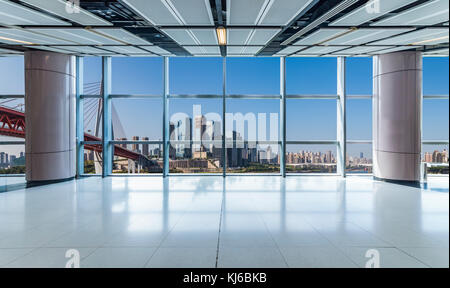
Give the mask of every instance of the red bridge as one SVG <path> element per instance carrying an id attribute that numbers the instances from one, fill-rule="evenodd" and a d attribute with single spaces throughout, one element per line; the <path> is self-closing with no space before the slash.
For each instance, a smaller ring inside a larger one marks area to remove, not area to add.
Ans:
<path id="1" fill-rule="evenodd" d="M 17 111 L 6 107 L 0 106 L 0 135 L 19 138 L 25 138 L 25 116 L 23 112 Z M 114 145 L 114 155 L 117 156 L 137 161 L 142 155 L 122 147 L 118 145 Z M 98 144 L 86 144 L 84 149 L 101 153 L 102 151 L 102 145 Z M 84 136 L 84 141 L 94 142 L 103 141 L 99 138 L 89 134 L 85 133 Z"/>

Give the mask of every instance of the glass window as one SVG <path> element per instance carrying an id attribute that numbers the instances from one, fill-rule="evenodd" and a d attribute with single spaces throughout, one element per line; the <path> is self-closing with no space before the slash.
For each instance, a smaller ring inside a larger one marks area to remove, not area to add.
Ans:
<path id="1" fill-rule="evenodd" d="M 428 163 L 427 170 L 429 174 L 449 174 L 449 144 L 445 145 L 422 145 L 422 162 Z"/>
<path id="2" fill-rule="evenodd" d="M 223 166 L 222 155 L 222 99 L 170 99 L 169 109 L 170 121 L 169 127 L 170 143 L 169 152 L 170 164 L 169 162 L 170 173 L 222 173 Z"/>
<path id="3" fill-rule="evenodd" d="M 162 98 L 158 99 L 138 99 L 118 98 L 112 100 L 112 116 L 113 134 L 115 140 L 141 140 L 162 141 L 163 115 L 163 102 Z"/>
<path id="4" fill-rule="evenodd" d="M 347 95 L 372 95 L 373 81 L 373 76 L 372 78 L 373 70 L 373 62 L 372 58 L 360 57 L 350 57 L 346 59 L 346 83 Z"/>
<path id="5" fill-rule="evenodd" d="M 337 62 L 336 58 L 330 57 L 319 58 L 297 57 L 294 57 L 286 59 L 286 90 L 288 95 L 337 95 Z"/>
<path id="6" fill-rule="evenodd" d="M 84 116 L 83 114 L 84 122 L 84 132 L 87 134 L 97 138 L 102 138 L 102 129 L 103 125 L 102 118 L 102 106 L 103 100 L 100 98 L 84 98 L 83 101 Z"/>
<path id="7" fill-rule="evenodd" d="M 226 106 L 227 110 L 226 115 L 226 125 L 227 171 L 231 173 L 280 173 L 280 161 L 279 157 L 280 149 L 279 145 L 280 137 L 280 100 L 272 99 L 227 99 Z"/>
<path id="8" fill-rule="evenodd" d="M 15 95 L 19 94 L 22 95 L 25 93 L 24 80 L 25 75 L 24 70 L 24 56 L 13 56 L 11 57 L 0 57 L 0 95 Z"/>
<path id="9" fill-rule="evenodd" d="M 227 59 L 227 67 L 226 65 L 227 75 L 226 79 L 227 83 L 227 95 L 280 95 L 280 59 L 275 57 L 268 58 L 262 57 L 254 57 L 250 58 L 244 57 L 232 57 Z"/>
<path id="10" fill-rule="evenodd" d="M 84 145 L 84 174 L 91 175 L 101 175 L 102 173 L 102 168 L 103 164 L 102 157 L 102 145 L 100 144 L 91 144 L 89 145 Z"/>
<path id="11" fill-rule="evenodd" d="M 209 94 L 216 95 L 223 95 L 223 67 L 222 58 L 205 58 L 183 57 L 175 57 L 169 59 L 170 70 L 169 68 L 170 77 L 169 75 L 170 83 L 170 94 L 175 95 Z"/>
<path id="12" fill-rule="evenodd" d="M 449 95 L 449 57 L 423 57 L 423 87 L 424 95 Z"/>
<path id="13" fill-rule="evenodd" d="M 423 104 L 423 118 L 422 123 L 423 127 L 422 130 L 423 140 L 449 140 L 449 99 L 424 99 Z"/>
<path id="14" fill-rule="evenodd" d="M 10 175 L 25 174 L 25 145 L 21 144 L 19 145 L 2 145 L 0 142 L 0 175 L 4 175 L 6 174 Z"/>
<path id="15" fill-rule="evenodd" d="M 228 142 L 226 147 L 227 173 L 280 173 L 280 145 L 276 144 L 251 145 L 251 144 L 235 142 Z"/>
<path id="16" fill-rule="evenodd" d="M 351 144 L 347 143 L 347 154 L 346 173 L 372 173 L 373 162 L 372 153 L 372 144 Z"/>
<path id="17" fill-rule="evenodd" d="M 113 174 L 144 174 L 163 173 L 163 143 L 159 144 L 135 143 L 133 144 L 115 144 L 114 149 L 114 153 Z"/>
<path id="18" fill-rule="evenodd" d="M 83 89 L 83 95 L 101 95 L 102 73 L 102 57 L 83 57 L 83 74 L 84 78 Z"/>
<path id="19" fill-rule="evenodd" d="M 336 152 L 337 148 L 336 145 L 292 145 L 286 145 L 286 173 L 336 173 L 336 159 L 337 155 Z"/>
<path id="20" fill-rule="evenodd" d="M 347 140 L 372 140 L 372 99 L 348 99 L 346 108 L 347 126 Z"/>
<path id="21" fill-rule="evenodd" d="M 114 57 L 112 60 L 112 94 L 124 94 L 147 95 L 162 95 L 163 91 L 163 61 L 161 57 Z"/>
<path id="22" fill-rule="evenodd" d="M 287 99 L 286 104 L 286 134 L 288 141 L 311 140 L 336 140 L 337 136 L 337 104 L 336 100 L 330 99 L 325 100 L 325 99 L 312 100 L 308 99 Z"/>

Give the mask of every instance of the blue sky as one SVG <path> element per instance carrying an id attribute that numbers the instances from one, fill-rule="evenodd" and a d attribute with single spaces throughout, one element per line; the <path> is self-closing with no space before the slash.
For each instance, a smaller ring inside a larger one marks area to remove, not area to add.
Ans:
<path id="1" fill-rule="evenodd" d="M 336 100 L 296 100 L 292 99 L 287 101 L 287 140 L 330 140 L 336 138 Z M 276 95 L 280 93 L 280 67 L 278 58 L 227 58 L 227 94 Z M 170 94 L 222 94 L 222 58 L 172 58 L 170 63 Z M 112 90 L 113 94 L 141 94 L 160 95 L 163 90 L 162 58 L 113 58 Z M 287 94 L 336 94 L 336 58 L 287 58 Z M 162 101 L 154 99 L 116 99 L 113 104 L 118 113 L 126 137 L 130 138 L 135 135 L 148 137 L 153 140 L 161 139 Z M 424 139 L 448 140 L 449 116 L 448 100 L 428 100 L 424 102 L 423 133 Z M 355 140 L 371 139 L 372 100 L 348 100 L 348 139 Z M 424 94 L 449 95 L 449 58 L 425 58 L 423 80 Z M 347 94 L 372 94 L 372 58 L 348 58 L 347 63 Z M 23 58 L 19 57 L 0 57 L 0 94 L 24 94 Z M 249 100 L 233 99 L 227 101 L 228 112 L 237 113 L 279 113 L 279 100 Z M 170 101 L 170 114 L 182 112 L 192 115 L 192 104 L 202 105 L 203 113 L 214 112 L 222 114 L 221 99 L 206 100 L 198 99 L 179 99 Z M 90 57 L 85 59 L 85 83 L 101 82 L 101 58 Z M 358 155 L 361 151 L 366 155 L 370 155 L 371 146 L 352 145 L 349 149 L 350 155 Z M 88 93 L 96 90 L 89 88 Z M 298 146 L 291 149 L 296 151 Z"/>

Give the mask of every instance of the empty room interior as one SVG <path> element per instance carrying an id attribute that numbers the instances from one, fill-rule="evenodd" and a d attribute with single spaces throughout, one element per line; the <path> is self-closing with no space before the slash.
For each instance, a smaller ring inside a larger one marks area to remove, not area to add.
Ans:
<path id="1" fill-rule="evenodd" d="M 0 0 L 0 268 L 445 268 L 449 266 L 449 1 L 443 0 L 111 0 Z"/>

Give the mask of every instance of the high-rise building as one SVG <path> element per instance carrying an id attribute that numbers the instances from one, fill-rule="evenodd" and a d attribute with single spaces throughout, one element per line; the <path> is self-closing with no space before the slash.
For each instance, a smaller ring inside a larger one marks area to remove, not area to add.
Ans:
<path id="1" fill-rule="evenodd" d="M 135 151 L 139 151 L 139 144 L 132 144 L 132 150 Z M 134 141 L 139 141 L 140 137 L 139 139 L 139 136 L 133 136 L 132 139 Z"/>
<path id="2" fill-rule="evenodd" d="M 145 143 L 142 146 L 142 153 L 144 156 L 148 156 L 149 154 L 149 144 Z M 143 137 L 143 139 L 141 140 L 145 141 L 149 141 L 149 138 L 147 137 Z"/>

